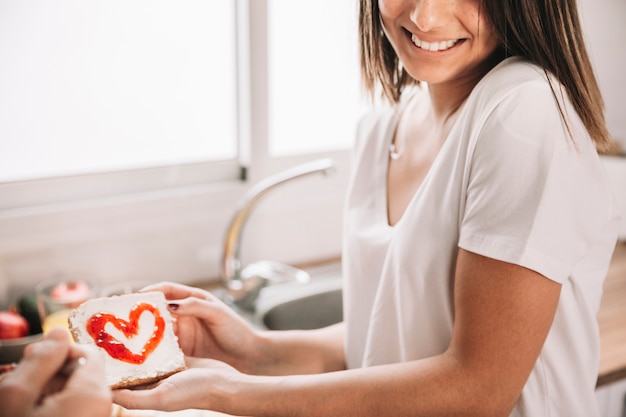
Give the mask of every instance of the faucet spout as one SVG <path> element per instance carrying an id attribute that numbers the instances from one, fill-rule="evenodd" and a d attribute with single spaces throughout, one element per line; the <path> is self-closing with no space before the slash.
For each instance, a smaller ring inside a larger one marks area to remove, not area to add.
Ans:
<path id="1" fill-rule="evenodd" d="M 236 205 L 234 214 L 231 219 L 225 235 L 221 264 L 221 276 L 222 282 L 233 302 L 238 305 L 245 308 L 252 308 L 260 290 L 269 282 L 286 281 L 291 280 L 308 281 L 309 277 L 306 272 L 290 266 L 268 261 L 257 262 L 242 269 L 240 254 L 241 239 L 244 227 L 251 213 L 263 196 L 276 187 L 283 183 L 315 173 L 319 173 L 327 175 L 334 172 L 334 164 L 331 159 L 325 158 L 298 165 L 278 173 L 261 181 L 251 188 Z"/>

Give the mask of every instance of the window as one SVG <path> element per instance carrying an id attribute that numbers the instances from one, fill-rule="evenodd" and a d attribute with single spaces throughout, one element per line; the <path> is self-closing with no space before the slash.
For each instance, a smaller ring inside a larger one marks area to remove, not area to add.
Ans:
<path id="1" fill-rule="evenodd" d="M 0 181 L 9 181 L 122 170 L 237 158 L 235 1 L 188 0 L 177 2 L 166 0 L 123 0 L 89 1 L 69 1 L 3 2 L 0 20 L 4 36 L 0 36 L 0 50 L 4 63 L 0 68 L 0 134 L 4 148 L 0 155 Z"/>
<path id="2" fill-rule="evenodd" d="M 341 244 L 341 210 L 349 169 L 349 149 L 358 117 L 367 108 L 359 92 L 356 35 L 356 3 L 351 1 L 199 0 L 70 0 L 34 1 L 8 0 L 0 3 L 0 52 L 11 65 L 0 66 L 0 242 L 0 290 L 0 305 L 4 294 L 56 274 L 89 273 L 113 281 L 144 278 L 187 281 L 217 277 L 224 229 L 238 200 L 256 182 L 283 169 L 320 157 L 333 157 L 338 168 L 335 176 L 304 179 L 282 186 L 263 200 L 246 226 L 242 254 L 244 262 L 262 258 L 297 264 L 339 257 Z"/>
<path id="3" fill-rule="evenodd" d="M 353 1 L 317 0 L 313 2 L 269 0 L 269 109 L 270 153 L 276 156 L 341 149 L 348 149 L 352 144 L 354 125 L 366 107 L 360 92 L 356 22 L 357 4 Z"/>

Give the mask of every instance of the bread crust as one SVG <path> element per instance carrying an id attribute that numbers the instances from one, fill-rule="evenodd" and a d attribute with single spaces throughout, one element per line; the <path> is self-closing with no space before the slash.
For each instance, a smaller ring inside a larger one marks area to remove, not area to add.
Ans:
<path id="1" fill-rule="evenodd" d="M 130 377 L 126 378 L 122 378 L 120 382 L 110 385 L 110 389 L 117 389 L 135 387 L 155 383 L 170 376 L 184 370 L 188 367 L 184 366 L 177 369 L 167 372 L 162 373 L 162 372 L 157 373 L 155 376 L 147 378 L 134 378 Z"/>
<path id="2" fill-rule="evenodd" d="M 70 333 L 75 343 L 79 343 L 79 339 L 80 331 L 78 328 L 73 326 L 74 318 L 76 317 L 77 311 L 76 309 L 72 309 L 68 315 L 68 317 L 67 322 Z"/>

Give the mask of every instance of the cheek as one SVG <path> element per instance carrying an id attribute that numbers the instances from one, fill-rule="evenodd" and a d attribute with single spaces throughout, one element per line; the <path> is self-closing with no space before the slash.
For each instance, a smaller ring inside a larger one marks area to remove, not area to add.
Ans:
<path id="1" fill-rule="evenodd" d="M 497 36 L 495 32 L 491 26 L 485 21 L 481 21 L 481 25 L 479 29 L 479 37 L 481 48 L 485 50 L 483 51 L 485 54 L 489 54 L 495 50 L 499 45 L 499 41 Z"/>
<path id="2" fill-rule="evenodd" d="M 481 53 L 488 54 L 492 52 L 498 47 L 499 41 L 497 35 L 493 26 L 483 11 L 480 10 L 480 7 L 476 7 L 470 18 L 474 23 L 474 33 L 477 38 L 480 45 Z M 468 23 L 470 20 L 466 20 Z"/>
<path id="3" fill-rule="evenodd" d="M 390 30 L 393 30 L 393 22 L 397 7 L 398 0 L 373 0 L 378 1 L 379 11 L 379 17 L 382 24 L 382 28 L 386 38 L 394 46 L 394 38 L 393 33 L 390 33 Z"/>
<path id="4" fill-rule="evenodd" d="M 402 5 L 405 0 L 377 0 L 378 4 L 379 12 L 382 18 L 392 18 L 398 15 L 402 9 Z"/>

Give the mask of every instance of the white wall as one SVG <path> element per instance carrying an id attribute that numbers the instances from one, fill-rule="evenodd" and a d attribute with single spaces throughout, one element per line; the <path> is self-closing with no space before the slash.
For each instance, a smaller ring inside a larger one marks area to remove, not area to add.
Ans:
<path id="1" fill-rule="evenodd" d="M 580 0 L 580 6 L 581 18 L 590 53 L 605 101 L 607 121 L 611 133 L 621 144 L 623 149 L 626 149 L 626 85 L 623 75 L 626 64 L 626 25 L 622 24 L 626 16 L 626 0 Z M 624 404 L 626 397 L 626 381 L 622 381 L 603 387 L 597 391 L 597 397 L 602 417 L 621 417 L 625 415 Z M 626 158 L 622 161 L 612 158 L 606 161 L 616 195 L 626 209 Z M 626 210 L 625 211 L 620 233 L 622 238 L 626 240 Z"/>
<path id="2" fill-rule="evenodd" d="M 626 26 L 624 22 L 626 18 L 626 0 L 579 0 L 581 18 L 588 48 L 605 101 L 607 122 L 611 133 L 621 143 L 623 148 L 626 149 L 626 82 L 624 78 L 626 63 Z"/>
<path id="3" fill-rule="evenodd" d="M 622 24 L 626 16 L 626 0 L 581 0 L 580 5 L 581 18 L 591 58 L 595 66 L 596 74 L 605 100 L 607 124 L 612 135 L 621 145 L 622 149 L 626 151 L 626 84 L 624 77 L 626 62 L 626 25 Z M 626 240 L 626 158 L 605 158 L 605 163 L 609 177 L 613 187 L 616 199 L 622 210 L 622 220 L 619 229 L 619 236 L 621 240 Z"/>

